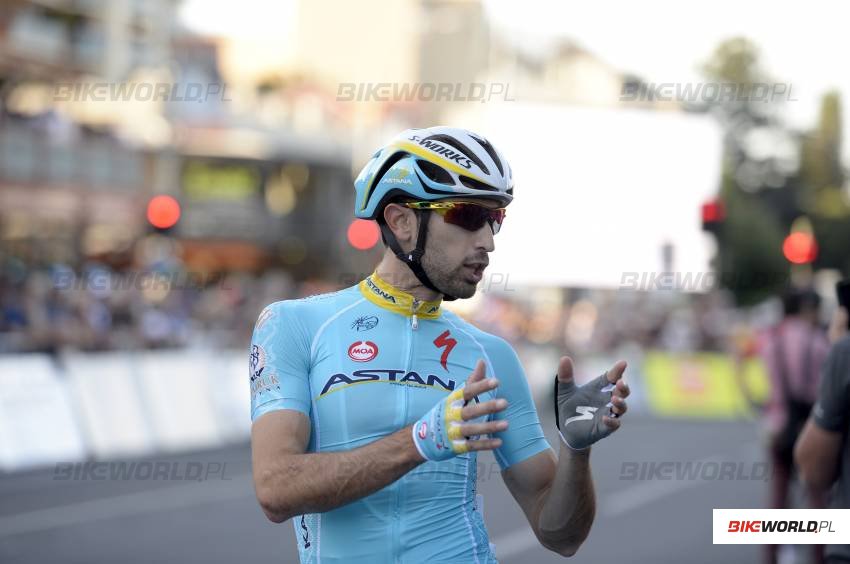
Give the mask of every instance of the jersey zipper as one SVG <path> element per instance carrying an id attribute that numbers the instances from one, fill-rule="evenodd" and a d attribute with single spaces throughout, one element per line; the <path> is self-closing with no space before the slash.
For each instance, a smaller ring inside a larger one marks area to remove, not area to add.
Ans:
<path id="1" fill-rule="evenodd" d="M 412 305 L 411 326 L 413 330 L 418 330 L 418 324 L 417 309 L 420 303 L 418 299 L 414 299 Z"/>
<path id="2" fill-rule="evenodd" d="M 412 304 L 411 313 L 411 319 L 407 336 L 407 347 L 405 363 L 405 374 L 413 369 L 413 365 L 415 337 L 419 324 L 417 310 L 421 302 L 417 299 L 414 299 Z M 399 529 L 401 522 L 400 516 L 401 506 L 406 502 L 402 498 L 403 488 L 397 488 L 395 494 L 393 529 L 393 540 L 395 545 L 393 548 L 393 554 L 398 555 L 401 548 Z M 408 420 L 409 406 L 409 391 L 407 386 L 403 386 L 402 422 L 404 423 Z M 397 555 L 395 560 L 399 562 Z"/>

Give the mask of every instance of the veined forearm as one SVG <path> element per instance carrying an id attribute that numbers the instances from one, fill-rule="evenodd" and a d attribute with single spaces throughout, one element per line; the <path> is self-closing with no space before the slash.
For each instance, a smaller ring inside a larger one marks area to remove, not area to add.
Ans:
<path id="1" fill-rule="evenodd" d="M 572 555 L 588 535 L 595 516 L 595 495 L 589 461 L 589 450 L 576 452 L 562 444 L 556 474 L 545 496 L 541 497 L 541 504 L 538 516 L 538 532 L 541 540 L 547 548 L 565 555 Z"/>
<path id="2" fill-rule="evenodd" d="M 328 511 L 369 495 L 393 482 L 424 461 L 417 451 L 411 437 L 411 427 L 406 427 L 393 434 L 362 447 L 349 451 L 289 455 L 258 477 L 257 490 L 265 512 L 280 522 L 298 514 Z"/>

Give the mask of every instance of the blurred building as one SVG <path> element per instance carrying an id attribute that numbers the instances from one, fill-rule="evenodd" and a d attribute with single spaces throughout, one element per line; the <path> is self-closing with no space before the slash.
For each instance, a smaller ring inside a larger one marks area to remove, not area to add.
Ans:
<path id="1" fill-rule="evenodd" d="M 134 244 L 152 230 L 145 219 L 145 205 L 152 195 L 166 193 L 178 198 L 184 208 L 180 221 L 168 234 L 181 241 L 185 268 L 259 270 L 275 264 L 290 267 L 305 276 L 325 271 L 327 266 L 348 271 L 352 268 L 340 254 L 350 216 L 344 203 L 351 198 L 349 151 L 332 136 L 324 135 L 319 126 L 295 131 L 295 125 L 306 123 L 303 104 L 294 106 L 291 114 L 302 117 L 289 123 L 265 122 L 248 100 L 243 113 L 234 110 L 239 85 L 228 84 L 219 69 L 219 40 L 190 34 L 176 21 L 176 0 L 45 0 L 33 1 L 13 0 L 0 7 L 0 201 L 0 238 L 3 256 L 13 256 L 35 268 L 62 262 L 73 267 L 90 258 L 126 265 L 132 258 Z M 143 98 L 141 88 L 171 87 L 178 88 L 165 98 Z M 203 91 L 202 100 L 185 100 L 186 91 L 194 86 Z"/>
<path id="2" fill-rule="evenodd" d="M 169 61 L 176 0 L 6 0 L 0 8 L 0 71 L 5 77 L 11 74 L 53 79 L 74 74 L 89 74 L 113 80 L 125 77 L 136 67 L 161 65 Z"/>
<path id="3" fill-rule="evenodd" d="M 33 263 L 72 260 L 76 257 L 127 248 L 144 219 L 139 213 L 153 169 L 149 152 L 121 141 L 107 119 L 85 120 L 74 86 L 99 81 L 120 81 L 140 69 L 162 67 L 170 62 L 175 0 L 47 0 L 39 1 L 9 0 L 0 7 L 0 208 L 0 232 L 5 250 L 14 249 Z M 88 104 L 102 114 L 106 104 Z"/>

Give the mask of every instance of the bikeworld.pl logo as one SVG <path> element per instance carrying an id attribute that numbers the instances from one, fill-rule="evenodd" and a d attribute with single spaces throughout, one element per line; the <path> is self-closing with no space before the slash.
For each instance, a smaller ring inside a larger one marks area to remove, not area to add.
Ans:
<path id="1" fill-rule="evenodd" d="M 714 544 L 841 544 L 847 542 L 847 535 L 850 530 L 850 509 L 715 509 L 712 513 L 712 532 Z"/>
<path id="2" fill-rule="evenodd" d="M 787 532 L 794 533 L 800 533 L 835 532 L 832 521 L 800 521 L 778 520 L 757 521 L 743 520 L 730 520 L 728 525 L 727 532 L 732 533 L 771 533 L 776 532 L 783 533 Z"/>

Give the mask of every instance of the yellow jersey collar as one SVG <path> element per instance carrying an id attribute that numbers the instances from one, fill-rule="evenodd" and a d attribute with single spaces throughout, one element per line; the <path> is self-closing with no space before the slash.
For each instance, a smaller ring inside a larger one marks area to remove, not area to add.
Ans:
<path id="1" fill-rule="evenodd" d="M 438 318 L 441 312 L 440 307 L 441 299 L 433 301 L 423 301 L 416 298 L 412 295 L 397 288 L 382 279 L 375 272 L 359 283 L 359 289 L 366 299 L 385 309 L 409 316 L 415 313 L 420 318 L 434 319 Z"/>

